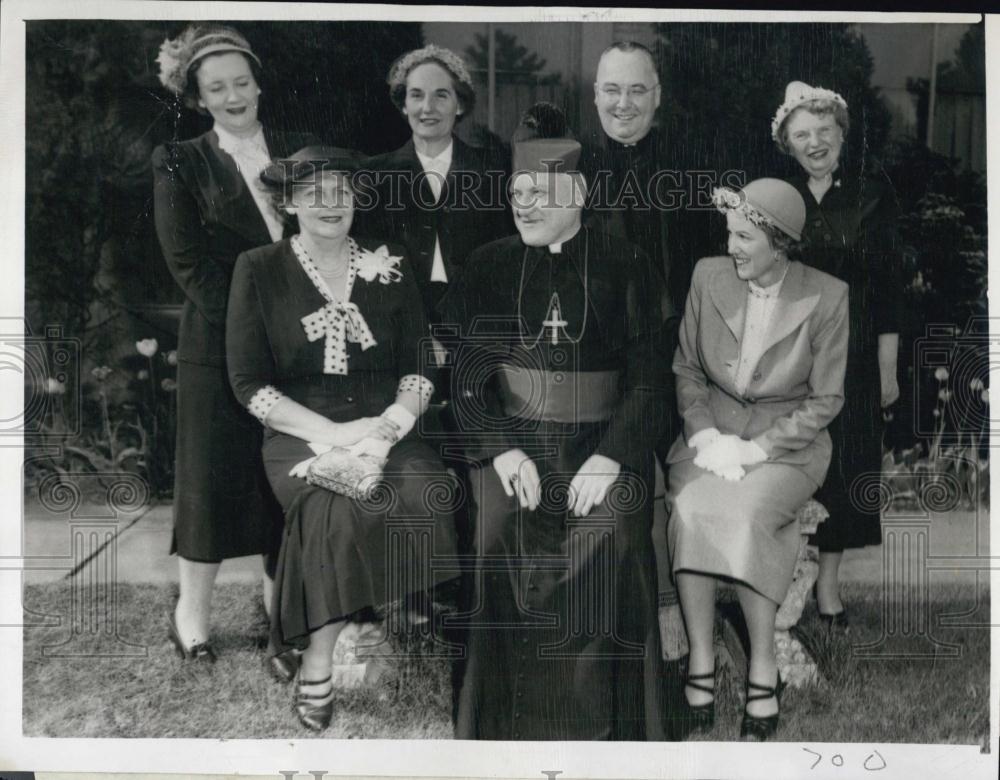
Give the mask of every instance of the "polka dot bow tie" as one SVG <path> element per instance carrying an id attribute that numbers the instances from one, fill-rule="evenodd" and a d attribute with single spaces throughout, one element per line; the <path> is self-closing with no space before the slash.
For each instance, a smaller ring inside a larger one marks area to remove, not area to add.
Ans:
<path id="1" fill-rule="evenodd" d="M 354 303 L 339 303 L 331 301 L 313 313 L 301 318 L 307 338 L 311 343 L 325 337 L 324 361 L 323 374 L 347 375 L 347 341 L 360 344 L 362 351 L 374 346 L 376 342 L 363 315 Z"/>

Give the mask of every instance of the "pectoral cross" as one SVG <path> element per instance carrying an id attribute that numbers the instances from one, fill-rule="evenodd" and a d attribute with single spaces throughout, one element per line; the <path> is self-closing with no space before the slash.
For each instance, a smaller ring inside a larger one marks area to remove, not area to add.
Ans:
<path id="1" fill-rule="evenodd" d="M 542 322 L 544 328 L 551 328 L 550 335 L 551 345 L 557 345 L 558 341 L 559 329 L 564 327 L 569 323 L 562 318 L 558 293 L 553 293 L 550 303 L 550 312 L 548 318 Z"/>

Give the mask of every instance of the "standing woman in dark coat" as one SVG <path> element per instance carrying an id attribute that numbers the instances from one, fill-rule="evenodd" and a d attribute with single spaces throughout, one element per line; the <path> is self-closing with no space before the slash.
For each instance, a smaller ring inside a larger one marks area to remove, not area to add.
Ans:
<path id="1" fill-rule="evenodd" d="M 820 550 L 819 573 L 816 590 L 818 613 L 830 626 L 847 626 L 846 611 L 839 594 L 838 571 L 844 549 L 881 544 L 880 512 L 861 499 L 881 471 L 882 412 L 899 398 L 897 373 L 902 287 L 898 230 L 898 207 L 894 191 L 885 175 L 843 169 L 840 158 L 849 123 L 846 101 L 836 92 L 792 81 L 772 123 L 772 135 L 780 150 L 794 157 L 804 172 L 790 181 L 805 199 L 807 214 L 803 235 L 809 247 L 803 261 L 848 283 L 850 336 L 843 411 L 829 426 L 834 448 L 827 479 L 816 497 L 831 514 L 814 539 Z"/>
<path id="2" fill-rule="evenodd" d="M 514 231 L 506 206 L 507 154 L 498 147 L 473 148 L 453 135 L 454 125 L 472 113 L 475 97 L 472 79 L 462 58 L 448 49 L 432 45 L 406 53 L 394 63 L 387 78 L 392 102 L 406 118 L 412 130 L 411 140 L 395 151 L 374 157 L 367 163 L 375 178 L 378 201 L 359 227 L 365 234 L 391 236 L 405 245 L 429 316 L 433 322 L 435 309 L 450 284 L 455 284 L 468 256 L 475 248 Z"/>
<path id="3" fill-rule="evenodd" d="M 272 155 L 285 156 L 311 139 L 264 129 L 258 120 L 260 62 L 241 33 L 221 25 L 190 25 L 177 39 L 164 41 L 159 57 L 161 83 L 190 107 L 211 115 L 215 126 L 200 137 L 159 147 L 153 152 L 155 223 L 165 260 L 185 296 L 178 346 L 178 409 L 172 552 L 179 556 L 180 599 L 168 622 L 170 638 L 182 658 L 214 660 L 215 655 L 209 643 L 211 598 L 214 581 L 222 559 L 275 552 L 280 541 L 280 511 L 269 491 L 260 460 L 260 426 L 232 396 L 225 365 L 225 323 L 231 273 L 239 253 L 281 238 L 283 225 L 267 197 L 254 183 Z M 269 609 L 271 581 L 265 556 L 264 605 Z"/>

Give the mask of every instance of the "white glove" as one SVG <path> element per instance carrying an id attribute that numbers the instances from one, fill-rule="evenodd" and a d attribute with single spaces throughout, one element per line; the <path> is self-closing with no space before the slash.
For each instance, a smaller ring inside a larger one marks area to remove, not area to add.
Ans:
<path id="1" fill-rule="evenodd" d="M 710 445 L 721 436 L 721 432 L 717 428 L 711 427 L 699 431 L 688 439 L 688 445 L 700 452 L 706 447 Z"/>
<path id="2" fill-rule="evenodd" d="M 699 449 L 694 461 L 696 465 L 729 480 L 738 481 L 746 474 L 742 466 L 753 465 L 767 460 L 767 453 L 752 440 L 746 440 L 734 435 L 721 435 L 709 444 Z"/>
<path id="3" fill-rule="evenodd" d="M 405 437 L 415 425 L 417 418 L 401 404 L 395 403 L 386 408 L 381 416 L 394 424 L 397 428 L 397 441 Z"/>

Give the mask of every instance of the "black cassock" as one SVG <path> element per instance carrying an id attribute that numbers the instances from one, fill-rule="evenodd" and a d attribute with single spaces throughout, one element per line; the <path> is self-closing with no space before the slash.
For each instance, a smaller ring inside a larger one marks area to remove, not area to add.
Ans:
<path id="1" fill-rule="evenodd" d="M 456 715 L 456 738 L 507 740 L 669 739 L 656 611 L 655 572 L 651 539 L 654 446 L 665 425 L 670 356 L 663 354 L 660 332 L 667 307 L 661 276 L 640 249 L 602 232 L 584 227 L 553 256 L 546 247 L 530 248 L 516 235 L 481 247 L 471 256 L 460 284 L 444 299 L 444 321 L 461 326 L 461 337 L 454 350 L 453 404 L 467 453 L 482 465 L 471 472 L 475 507 L 476 587 L 468 618 L 468 657 Z M 567 486 L 580 467 L 595 452 L 620 463 L 623 471 L 603 503 L 582 519 L 567 512 Z M 542 501 L 537 511 L 522 510 L 504 491 L 491 463 L 492 457 L 516 446 L 533 458 L 542 482 Z"/>

